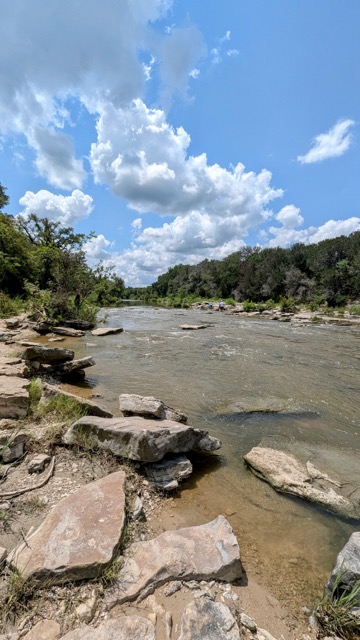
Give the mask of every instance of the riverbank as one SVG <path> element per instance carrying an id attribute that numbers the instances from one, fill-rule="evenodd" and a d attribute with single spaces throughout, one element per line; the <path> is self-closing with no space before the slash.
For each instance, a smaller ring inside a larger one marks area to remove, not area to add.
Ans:
<path id="1" fill-rule="evenodd" d="M 8 470 L 6 481 L 0 486 L 8 493 L 26 485 L 37 484 L 47 471 L 30 475 L 27 468 L 29 461 L 40 454 L 55 457 L 54 471 L 43 486 L 11 499 L 2 498 L 0 545 L 9 551 L 29 536 L 29 531 L 39 526 L 60 501 L 76 492 L 83 486 L 119 469 L 119 462 L 111 457 L 63 447 L 57 440 L 58 432 L 61 428 L 61 417 L 49 414 L 43 418 L 25 417 L 18 420 L 2 418 L 1 426 L 9 435 L 20 430 L 28 434 L 23 454 L 11 462 L 1 465 Z M 66 630 L 69 623 L 81 622 L 81 616 L 76 612 L 81 604 L 88 603 L 96 596 L 96 605 L 91 624 L 95 627 L 108 616 L 102 606 L 104 587 L 102 580 L 85 584 L 56 587 L 42 586 L 36 596 L 32 595 L 27 601 L 23 594 L 18 593 L 19 603 L 16 619 L 7 629 L 8 637 L 14 639 L 26 637 L 41 619 L 51 620 L 59 616 L 59 610 L 67 610 Z M 299 633 L 307 633 L 306 625 L 301 629 L 276 599 L 245 573 L 240 585 L 227 585 L 213 579 L 209 581 L 214 600 L 223 603 L 230 604 L 234 613 L 243 611 L 252 617 L 259 628 L 266 628 L 274 637 L 292 640 L 300 637 Z M 135 496 L 142 495 L 145 521 L 132 521 L 128 514 L 130 529 L 128 535 L 127 548 L 134 539 L 151 539 L 167 530 L 174 530 L 175 518 L 162 515 L 165 506 L 176 512 L 176 497 L 164 497 L 153 491 L 145 479 L 127 466 L 126 471 L 129 476 L 127 502 L 131 503 Z M 172 637 L 177 638 L 180 627 L 182 613 L 197 592 L 197 583 L 190 590 L 185 582 L 173 595 L 165 595 L 162 589 L 156 590 L 154 595 L 140 605 L 129 605 L 118 607 L 116 615 L 131 615 L 136 612 L 146 617 L 152 614 L 152 620 L 158 617 L 156 636 L 158 640 L 166 639 L 166 626 L 160 622 L 171 612 L 174 632 Z M 37 341 L 37 335 L 27 326 L 24 318 L 20 318 L 20 324 L 17 329 L 12 328 L 5 342 L 0 342 L 0 356 L 10 369 L 19 365 L 19 341 Z M 3 598 L 7 588 L 8 570 L 3 569 L 1 589 Z M 5 335 L 9 328 L 3 321 L 0 331 Z M 208 583 L 201 582 L 201 588 L 208 587 Z"/>
<path id="2" fill-rule="evenodd" d="M 288 640 L 299 639 L 303 633 L 308 634 L 306 619 L 308 614 L 304 611 L 303 622 L 293 619 L 270 593 L 258 586 L 251 575 L 239 585 L 234 585 L 224 590 L 223 585 L 216 580 L 210 589 L 217 603 L 230 604 L 234 611 L 244 610 L 253 617 L 260 628 L 266 628 L 275 637 Z M 53 486 L 50 482 L 41 491 L 49 491 L 50 504 L 45 502 L 45 509 L 34 518 L 35 526 L 42 520 L 55 504 L 54 500 L 72 493 L 90 480 L 92 474 L 92 481 L 96 480 L 102 472 L 113 472 L 113 466 L 106 467 L 102 457 L 98 458 L 89 452 L 84 456 L 83 452 L 65 449 L 59 442 L 56 446 L 59 458 L 53 479 L 58 481 L 59 493 L 53 493 Z M 185 524 L 181 522 L 182 516 L 178 511 L 179 497 L 161 497 L 150 490 L 146 480 L 142 478 L 140 485 L 131 479 L 136 494 L 140 492 L 145 509 L 146 523 L 135 524 L 132 540 L 137 537 L 145 536 L 146 539 L 152 539 L 164 531 L 177 529 Z M 166 637 L 166 613 L 171 613 L 173 622 L 173 638 L 177 638 L 180 628 L 180 617 L 189 600 L 194 600 L 195 589 L 188 589 L 185 583 L 180 589 L 167 597 L 162 589 L 156 590 L 155 599 L 139 605 L 143 615 L 156 615 L 156 637 L 161 640 Z M 61 602 L 91 600 L 93 583 L 80 593 L 72 585 L 69 592 L 63 587 L 54 589 L 61 594 L 52 609 L 47 601 L 45 609 L 37 608 L 37 613 L 24 627 L 22 631 L 27 631 L 36 621 L 48 611 L 53 615 L 62 607 Z M 106 619 L 106 609 L 102 609 L 102 586 L 97 597 L 97 608 L 93 625 L 98 625 L 100 621 Z M 39 431 L 34 439 L 38 446 L 44 442 L 44 428 L 49 428 L 50 424 L 44 425 L 38 424 Z M 134 607 L 121 605 L 120 609 L 113 609 L 114 615 L 135 613 Z M 22 521 L 21 529 L 27 534 L 28 519 Z M 15 510 L 15 514 L 20 520 L 21 508 Z M 18 540 L 22 539 L 22 531 L 18 530 Z M 50 603 L 54 598 L 53 592 L 49 593 Z M 226 517 L 231 518 L 231 513 L 223 513 Z M 29 454 L 37 451 L 29 449 Z M 242 548 L 241 537 L 238 541 Z M 15 348 L 10 344 L 7 348 Z M 136 608 L 137 614 L 139 610 L 138 604 Z M 205 476 L 201 482 L 206 482 Z M 245 560 L 245 572 L 247 568 Z"/>

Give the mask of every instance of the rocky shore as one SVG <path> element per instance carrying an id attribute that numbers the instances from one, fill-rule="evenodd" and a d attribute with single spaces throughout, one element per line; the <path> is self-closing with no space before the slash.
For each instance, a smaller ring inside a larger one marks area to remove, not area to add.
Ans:
<path id="1" fill-rule="evenodd" d="M 174 502 L 174 493 L 193 471 L 188 454 L 193 451 L 209 457 L 222 446 L 210 433 L 187 424 L 187 418 L 179 408 L 173 408 L 156 398 L 120 393 L 118 415 L 114 416 L 104 407 L 73 394 L 63 393 L 57 383 L 80 368 L 69 369 L 69 363 L 76 363 L 74 352 L 54 346 L 39 345 L 25 317 L 1 322 L 0 331 L 0 614 L 1 624 L 0 639 L 55 640 L 111 640 L 237 640 L 244 637 L 259 640 L 307 640 L 322 636 L 319 628 L 292 629 L 286 626 L 281 606 L 247 576 L 237 540 L 227 519 L 221 514 L 211 522 L 159 532 L 156 524 L 163 504 Z M 312 490 L 332 495 L 337 482 L 313 468 L 299 468 L 293 463 L 300 485 L 309 491 L 313 482 L 328 483 L 325 488 Z M 355 535 L 339 562 L 347 567 L 346 587 L 359 580 L 359 541 Z M 246 461 L 264 480 L 271 476 L 262 456 L 262 467 L 253 450 Z M 81 412 L 75 421 L 53 409 L 58 399 Z M 34 374 L 54 378 L 55 383 L 29 381 Z M 59 332 L 47 333 L 48 340 L 59 340 Z M 284 490 L 297 485 L 290 476 Z M 120 333 L 122 328 L 114 327 L 108 333 Z M 275 468 L 286 466 L 282 459 Z M 334 580 L 332 575 L 328 587 L 330 591 Z"/>

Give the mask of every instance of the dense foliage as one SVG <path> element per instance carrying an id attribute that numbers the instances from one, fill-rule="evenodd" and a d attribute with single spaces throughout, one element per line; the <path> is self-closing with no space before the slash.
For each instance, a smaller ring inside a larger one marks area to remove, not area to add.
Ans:
<path id="1" fill-rule="evenodd" d="M 277 302 L 284 298 L 291 298 L 298 302 L 307 303 L 326 303 L 330 306 L 339 306 L 360 296 L 360 230 L 347 237 L 343 236 L 323 241 L 312 245 L 296 244 L 289 249 L 273 248 L 260 249 L 247 247 L 221 260 L 205 260 L 194 266 L 180 264 L 171 268 L 142 294 L 146 296 L 175 297 L 182 298 L 189 296 L 215 298 L 233 298 L 238 301 L 250 300 L 256 302 L 263 302 L 271 299 Z"/>
<path id="2" fill-rule="evenodd" d="M 35 316 L 60 321 L 72 318 L 93 320 L 98 306 L 117 303 L 124 290 L 124 282 L 111 271 L 100 264 L 94 271 L 88 266 L 82 246 L 92 235 L 77 234 L 71 227 L 63 227 L 57 222 L 39 218 L 34 213 L 25 218 L 16 218 L 1 212 L 8 204 L 8 197 L 0 183 L 0 315 L 10 315 L 18 310 L 13 300 L 17 297 L 22 299 Z"/>

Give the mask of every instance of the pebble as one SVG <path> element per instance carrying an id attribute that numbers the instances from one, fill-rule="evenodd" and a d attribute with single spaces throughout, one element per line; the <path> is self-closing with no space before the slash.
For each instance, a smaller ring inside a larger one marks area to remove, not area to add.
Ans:
<path id="1" fill-rule="evenodd" d="M 251 617 L 244 613 L 240 613 L 240 621 L 242 625 L 250 631 L 252 632 L 256 632 L 257 628 L 257 626 L 255 622 Z"/>

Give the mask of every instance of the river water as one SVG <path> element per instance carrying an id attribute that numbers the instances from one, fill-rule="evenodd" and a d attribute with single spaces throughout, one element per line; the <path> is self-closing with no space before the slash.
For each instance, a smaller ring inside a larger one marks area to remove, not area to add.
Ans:
<path id="1" fill-rule="evenodd" d="M 124 333 L 105 337 L 94 337 L 89 334 L 84 338 L 66 341 L 76 350 L 76 357 L 93 354 L 97 365 L 88 370 L 82 394 L 89 397 L 97 394 L 101 402 L 118 414 L 118 396 L 121 392 L 155 396 L 187 414 L 189 425 L 207 429 L 224 443 L 222 449 L 209 460 L 194 457 L 195 473 L 165 510 L 163 517 L 172 527 L 196 525 L 210 520 L 222 513 L 229 519 L 237 536 L 245 569 L 296 613 L 304 606 L 311 607 L 320 593 L 338 552 L 350 535 L 360 524 L 343 520 L 299 500 L 278 494 L 268 485 L 253 476 L 244 466 L 243 455 L 256 445 L 275 447 L 294 454 L 303 462 L 310 460 L 319 468 L 343 481 L 360 488 L 359 469 L 360 430 L 359 417 L 359 327 L 303 326 L 258 319 L 248 319 L 217 312 L 166 309 L 143 306 L 125 306 L 103 311 L 104 326 L 123 326 Z M 210 327 L 197 331 L 181 331 L 180 324 L 209 323 Z M 267 407 L 274 410 L 278 404 L 283 413 L 246 412 Z"/>

